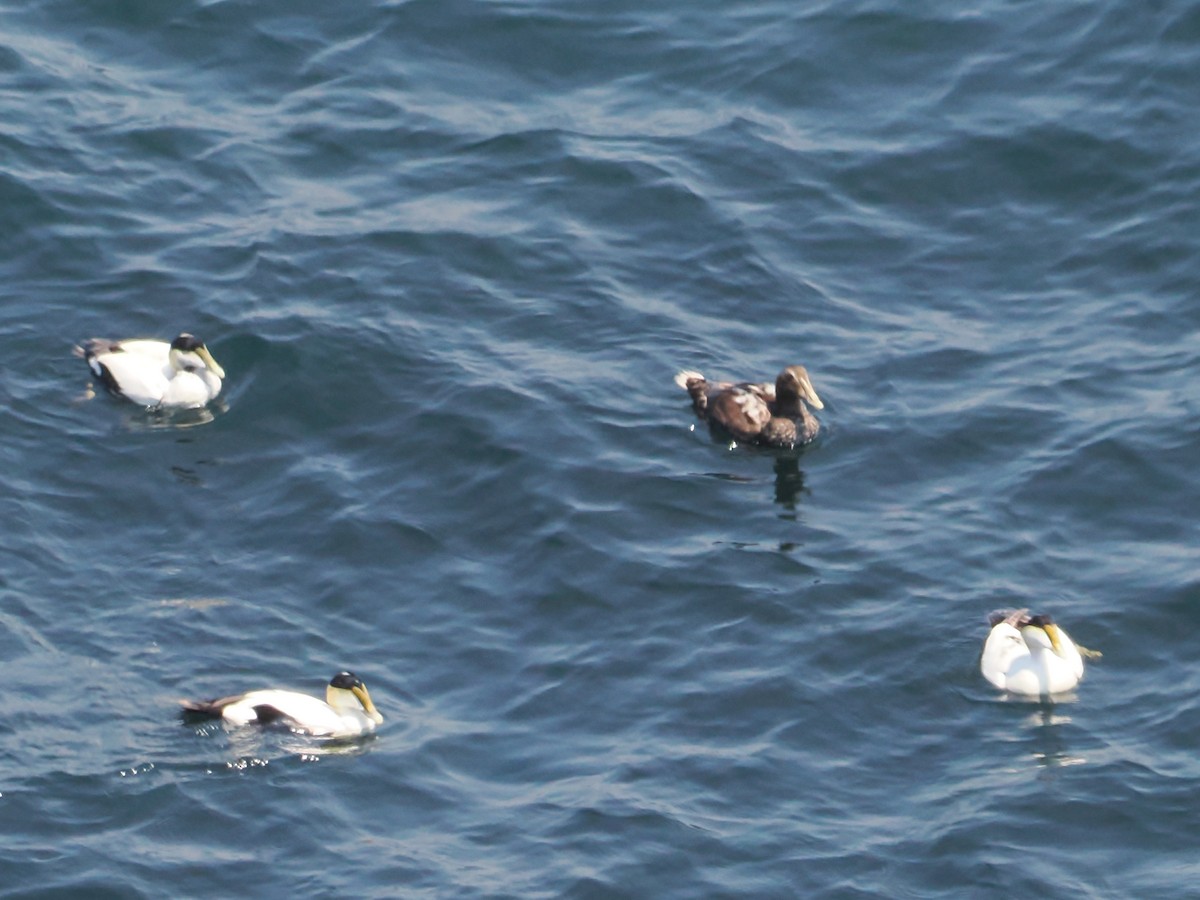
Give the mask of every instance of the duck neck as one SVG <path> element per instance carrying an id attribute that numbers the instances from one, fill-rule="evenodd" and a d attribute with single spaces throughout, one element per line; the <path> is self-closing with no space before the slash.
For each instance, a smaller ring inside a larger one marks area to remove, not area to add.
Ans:
<path id="1" fill-rule="evenodd" d="M 809 413 L 806 405 L 798 394 L 790 392 L 782 392 L 777 389 L 776 400 L 776 414 L 797 418 L 802 418 Z"/>

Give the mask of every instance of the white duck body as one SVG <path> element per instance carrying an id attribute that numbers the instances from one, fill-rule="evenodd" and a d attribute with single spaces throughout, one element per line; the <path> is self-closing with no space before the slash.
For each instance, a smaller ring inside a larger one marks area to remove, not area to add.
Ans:
<path id="1" fill-rule="evenodd" d="M 224 373 L 202 342 L 185 332 L 171 342 L 144 339 L 115 341 L 93 338 L 76 351 L 84 357 L 94 375 L 112 392 L 144 407 L 198 408 L 205 405 L 220 393 Z"/>
<path id="2" fill-rule="evenodd" d="M 997 613 L 991 619 L 994 623 L 985 643 L 980 664 L 982 674 L 997 688 L 1025 696 L 1038 696 L 1065 692 L 1075 687 L 1083 677 L 1084 665 L 1080 651 L 1067 633 L 1047 616 L 1027 616 L 1027 610 L 1008 611 L 1002 620 Z"/>
<path id="3" fill-rule="evenodd" d="M 314 736 L 340 738 L 354 737 L 373 732 L 383 719 L 376 709 L 363 683 L 351 673 L 343 672 L 334 676 L 326 690 L 326 700 L 298 692 L 280 689 L 255 690 L 239 695 L 210 701 L 182 701 L 185 712 L 222 720 L 233 726 L 282 724 L 294 731 Z"/>

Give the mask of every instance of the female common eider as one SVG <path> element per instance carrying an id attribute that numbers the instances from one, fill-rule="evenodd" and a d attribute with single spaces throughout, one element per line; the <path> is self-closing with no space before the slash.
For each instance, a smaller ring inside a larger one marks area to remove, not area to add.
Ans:
<path id="1" fill-rule="evenodd" d="M 352 673 L 344 671 L 334 675 L 327 688 L 325 701 L 302 693 L 279 689 L 264 689 L 219 699 L 200 701 L 181 700 L 185 718 L 218 718 L 231 725 L 282 725 L 298 733 L 321 737 L 342 738 L 353 737 L 372 732 L 384 719 L 377 711 L 363 682 Z"/>
<path id="2" fill-rule="evenodd" d="M 813 387 L 805 367 L 795 364 L 784 369 L 773 383 L 754 383 L 708 382 L 699 372 L 683 371 L 675 375 L 675 382 L 689 393 L 697 416 L 741 442 L 788 448 L 808 443 L 817 435 L 820 425 L 807 406 L 823 410 L 823 404 Z"/>
<path id="3" fill-rule="evenodd" d="M 984 646 L 980 664 L 981 672 L 989 682 L 1000 689 L 1027 696 L 1039 696 L 1067 691 L 1075 687 L 1083 676 L 1084 664 L 1080 650 L 1063 629 L 1054 623 L 1049 615 L 1030 616 L 1027 609 L 995 611 L 987 617 L 991 629 Z"/>
<path id="4" fill-rule="evenodd" d="M 146 407 L 199 408 L 213 400 L 220 391 L 225 373 L 199 339 L 188 333 L 182 333 L 170 343 L 154 340 L 123 340 L 91 339 L 75 349 L 76 355 L 83 357 L 92 372 L 111 393 Z"/>

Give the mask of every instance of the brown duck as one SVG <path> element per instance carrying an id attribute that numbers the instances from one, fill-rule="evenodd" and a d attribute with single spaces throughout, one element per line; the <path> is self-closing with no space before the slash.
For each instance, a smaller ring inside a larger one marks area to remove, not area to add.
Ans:
<path id="1" fill-rule="evenodd" d="M 690 394 L 696 415 L 738 441 L 774 447 L 793 447 L 813 441 L 821 426 L 808 407 L 823 409 L 823 404 L 813 387 L 805 367 L 795 364 L 782 370 L 774 383 L 755 383 L 709 382 L 697 371 L 683 371 L 675 376 L 675 382 Z"/>

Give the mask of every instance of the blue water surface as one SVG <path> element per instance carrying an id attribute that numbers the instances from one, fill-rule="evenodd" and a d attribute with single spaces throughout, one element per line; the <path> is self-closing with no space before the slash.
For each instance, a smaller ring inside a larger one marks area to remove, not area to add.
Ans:
<path id="1" fill-rule="evenodd" d="M 415 0 L 391 3 L 34 0 L 0 7 L 0 651 L 5 681 L 0 729 L 0 897 L 1178 897 L 1198 895 L 1200 811 L 1197 534 L 1200 329 L 1195 88 L 1200 71 L 1200 3 L 666 2 Z M 229 376 L 220 400 L 204 413 L 167 416 L 95 395 L 72 345 L 91 336 L 170 338 L 184 329 L 202 336 Z M 181 723 L 176 700 L 275 685 L 315 693 L 342 667 L 362 676 L 386 721 L 374 738 L 347 744 Z M 696 422 L 673 373 L 761 379 L 803 362 L 825 402 L 821 437 L 798 454 L 729 446 Z M 987 611 L 1008 605 L 1048 612 L 1101 657 L 1072 695 L 1034 703 L 998 696 L 977 671 Z"/>

